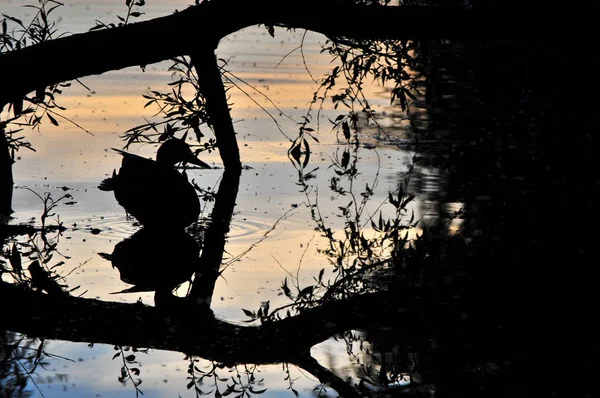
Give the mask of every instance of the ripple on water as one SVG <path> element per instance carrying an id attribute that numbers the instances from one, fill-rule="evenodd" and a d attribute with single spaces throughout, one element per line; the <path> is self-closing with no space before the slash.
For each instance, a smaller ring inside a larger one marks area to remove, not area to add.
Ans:
<path id="1" fill-rule="evenodd" d="M 271 215 L 255 213 L 250 214 L 246 214 L 242 217 L 238 215 L 233 218 L 230 231 L 228 235 L 228 241 L 237 244 L 252 244 L 270 236 L 281 238 L 289 233 L 303 234 L 310 228 L 308 221 L 303 219 L 295 214 L 290 214 L 286 217 L 275 218 Z"/>
<path id="2" fill-rule="evenodd" d="M 67 226 L 74 237 L 78 236 L 85 237 L 91 234 L 95 235 L 100 238 L 108 240 L 121 240 L 129 237 L 138 230 L 140 227 L 134 219 L 128 217 L 124 214 L 114 214 L 116 215 L 93 216 L 74 222 Z"/>

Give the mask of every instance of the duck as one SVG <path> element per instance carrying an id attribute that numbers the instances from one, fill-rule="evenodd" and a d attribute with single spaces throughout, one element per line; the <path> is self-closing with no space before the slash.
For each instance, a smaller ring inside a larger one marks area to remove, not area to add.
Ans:
<path id="1" fill-rule="evenodd" d="M 190 163 L 206 169 L 212 168 L 195 156 L 186 142 L 185 135 L 181 139 L 172 137 L 163 142 L 157 151 L 156 160 L 146 158 L 114 148 L 123 157 L 121 166 L 118 172 L 114 170 L 112 176 L 102 181 L 97 188 L 103 191 L 112 191 L 118 203 L 144 227 L 157 228 L 183 229 L 198 220 L 200 212 L 200 203 L 195 189 L 185 175 L 176 170 L 175 165 L 179 163 Z"/>

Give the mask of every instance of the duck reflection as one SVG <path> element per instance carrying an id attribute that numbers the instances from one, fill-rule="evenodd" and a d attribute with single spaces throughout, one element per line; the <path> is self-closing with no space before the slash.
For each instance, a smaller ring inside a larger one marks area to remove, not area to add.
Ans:
<path id="1" fill-rule="evenodd" d="M 112 148 L 123 156 L 122 164 L 119 172 L 113 171 L 112 177 L 103 180 L 98 187 L 101 191 L 113 191 L 117 201 L 127 212 L 133 216 L 144 226 L 173 228 L 184 228 L 197 220 L 200 212 L 200 203 L 195 189 L 189 182 L 186 176 L 175 169 L 175 165 L 179 163 L 189 163 L 197 165 L 203 168 L 211 167 L 194 156 L 189 146 L 185 141 L 185 135 L 180 139 L 173 137 L 166 140 L 160 147 L 157 153 L 156 161 Z"/>
<path id="2" fill-rule="evenodd" d="M 199 262 L 199 254 L 200 248 L 197 242 L 189 235 L 182 230 L 171 230 L 166 235 L 164 231 L 147 228 L 142 228 L 130 237 L 118 243 L 111 254 L 99 253 L 101 257 L 111 261 L 112 265 L 119 270 L 121 281 L 135 286 L 114 293 L 126 293 L 148 291 L 170 294 L 175 288 L 184 282 L 189 281 Z"/>

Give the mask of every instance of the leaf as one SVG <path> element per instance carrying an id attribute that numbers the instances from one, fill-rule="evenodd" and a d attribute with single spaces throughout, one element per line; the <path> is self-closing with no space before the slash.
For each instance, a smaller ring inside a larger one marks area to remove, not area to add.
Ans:
<path id="1" fill-rule="evenodd" d="M 226 390 L 222 393 L 222 397 L 223 395 L 224 397 L 229 395 L 233 392 L 235 392 L 235 384 L 232 384 L 233 385 L 228 385 Z M 233 382 L 235 383 L 235 381 Z"/>
<path id="2" fill-rule="evenodd" d="M 312 294 L 314 287 L 315 286 L 308 286 L 306 287 L 300 291 L 300 296 L 307 296 Z"/>
<path id="3" fill-rule="evenodd" d="M 300 165 L 301 148 L 299 144 L 295 144 L 293 148 L 289 152 L 293 159 Z"/>
<path id="4" fill-rule="evenodd" d="M 58 126 L 59 126 L 59 124 L 55 118 L 51 115 L 48 112 L 46 115 L 53 125 Z"/>
<path id="5" fill-rule="evenodd" d="M 139 12 L 131 12 L 130 15 L 132 17 L 139 17 L 145 13 Z"/>
<path id="6" fill-rule="evenodd" d="M 347 168 L 349 164 L 350 156 L 349 151 L 345 150 L 342 157 L 342 168 L 346 169 Z"/>
<path id="7" fill-rule="evenodd" d="M 405 95 L 412 99 L 412 100 L 416 100 L 416 98 L 413 93 L 409 92 L 411 91 L 407 89 L 404 89 L 403 91 Z"/>
<path id="8" fill-rule="evenodd" d="M 42 341 L 38 347 L 36 354 L 36 358 L 38 361 L 41 357 L 43 352 L 43 347 L 44 345 Z"/>
<path id="9" fill-rule="evenodd" d="M 309 162 L 310 156 L 310 147 L 307 140 L 305 139 L 303 139 L 304 146 L 305 150 L 305 155 L 304 160 L 302 166 L 304 168 L 306 168 Z"/>
<path id="10" fill-rule="evenodd" d="M 345 120 L 342 124 L 342 128 L 345 139 L 348 140 L 350 139 L 350 129 L 348 124 Z"/>
<path id="11" fill-rule="evenodd" d="M 120 351 L 119 353 L 118 351 L 117 354 L 116 352 L 112 358 L 113 360 L 121 355 Z"/>
<path id="12" fill-rule="evenodd" d="M 9 16 L 5 16 L 9 19 L 21 26 L 23 26 L 23 24 L 21 20 L 17 18 Z"/>
<path id="13" fill-rule="evenodd" d="M 255 318 L 255 314 L 251 311 L 242 308 L 242 310 L 246 315 L 250 317 Z"/>
<path id="14" fill-rule="evenodd" d="M 126 357 L 125 358 L 126 361 L 131 362 L 135 361 L 135 355 L 131 354 L 133 355 L 130 355 Z"/>
<path id="15" fill-rule="evenodd" d="M 291 292 L 288 286 L 287 285 L 287 277 L 286 277 L 282 286 L 282 288 L 286 297 L 290 297 L 291 299 Z"/>

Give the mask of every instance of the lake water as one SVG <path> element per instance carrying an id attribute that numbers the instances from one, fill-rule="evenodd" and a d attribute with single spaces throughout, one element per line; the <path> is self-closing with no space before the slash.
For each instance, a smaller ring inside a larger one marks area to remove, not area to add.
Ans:
<path id="1" fill-rule="evenodd" d="M 307 203 L 318 199 L 323 217 L 338 234 L 343 226 L 339 208 L 349 201 L 328 189 L 333 172 L 329 166 L 340 149 L 328 121 L 343 113 L 326 104 L 320 118 L 319 143 L 313 141 L 311 167 L 318 167 L 307 195 L 297 185 L 297 171 L 286 154 L 292 139 L 317 87 L 311 77 L 319 78 L 331 68 L 330 55 L 319 53 L 325 37 L 300 31 L 290 33 L 278 28 L 273 39 L 263 27 L 252 27 L 225 38 L 218 47 L 217 56 L 227 60 L 228 77 L 250 94 L 251 99 L 235 87 L 230 90 L 233 117 L 244 168 L 224 261 L 229 264 L 217 284 L 212 304 L 216 318 L 239 324 L 247 318 L 241 308 L 257 310 L 263 301 L 269 301 L 272 308 L 289 303 L 281 289 L 282 281 L 291 274 L 298 275 L 300 284 L 308 283 L 330 262 L 318 251 L 328 244 L 315 228 Z M 91 135 L 62 119 L 58 128 L 45 121 L 39 131 L 23 131 L 36 152 L 21 149 L 14 167 L 15 189 L 13 203 L 14 223 L 38 222 L 44 206 L 36 194 L 50 193 L 56 199 L 68 192 L 75 204 L 58 206 L 54 212 L 67 229 L 57 239 L 59 252 L 52 261 L 64 261 L 61 271 L 69 287 L 82 286 L 75 294 L 107 301 L 153 303 L 153 293 L 112 294 L 130 286 L 120 280 L 118 271 L 97 253 L 111 253 L 114 245 L 140 229 L 110 194 L 97 189 L 98 184 L 120 165 L 121 156 L 110 149 L 124 146 L 119 134 L 153 116 L 152 110 L 143 108 L 145 101 L 141 96 L 147 89 L 166 90 L 171 75 L 166 70 L 167 62 L 145 68 L 131 68 L 82 79 L 90 91 L 75 82 L 58 100 L 66 109 L 64 116 L 88 130 Z M 117 380 L 122 364 L 120 359 L 112 359 L 116 349 L 110 346 L 54 341 L 47 344 L 45 351 L 54 355 L 44 368 L 38 368 L 26 385 L 33 396 L 56 397 L 133 397 L 136 393 L 130 382 L 122 384 Z M 374 186 L 375 194 L 365 214 L 375 214 L 390 192 L 396 190 L 411 161 L 412 152 L 379 144 L 366 126 L 362 142 L 372 144 L 358 150 L 360 175 L 355 186 Z M 146 397 L 194 396 L 193 390 L 186 389 L 187 363 L 182 353 L 153 350 L 139 355 L 142 383 L 140 387 Z M 84 32 L 98 20 L 116 23 L 116 15 L 125 15 L 123 1 L 69 1 L 57 11 L 59 31 Z M 331 340 L 313 348 L 313 356 L 342 376 L 354 375 L 344 342 Z M 281 365 L 259 367 L 267 391 L 263 396 L 293 396 Z M 218 154 L 212 153 L 201 158 L 215 167 L 209 170 L 188 170 L 188 176 L 204 188 L 216 188 L 224 172 Z M 294 388 L 303 396 L 313 396 L 312 388 L 319 382 L 299 368 L 290 368 Z M 183 9 L 188 2 L 152 1 L 145 8 L 145 18 L 167 15 L 176 8 Z M 366 87 L 373 109 L 384 112 L 389 102 L 383 88 Z M 27 18 L 33 11 L 21 9 L 19 1 L 0 1 L 1 12 Z M 129 151 L 147 156 L 155 156 L 156 146 L 132 146 Z M 382 121 L 398 139 L 400 133 L 390 127 L 396 124 L 384 117 Z M 413 209 L 418 220 L 426 207 L 417 203 Z M 277 118 L 284 133 L 278 130 L 267 112 Z M 209 215 L 212 207 L 207 203 L 202 214 Z M 303 41 L 303 55 L 297 48 Z"/>

